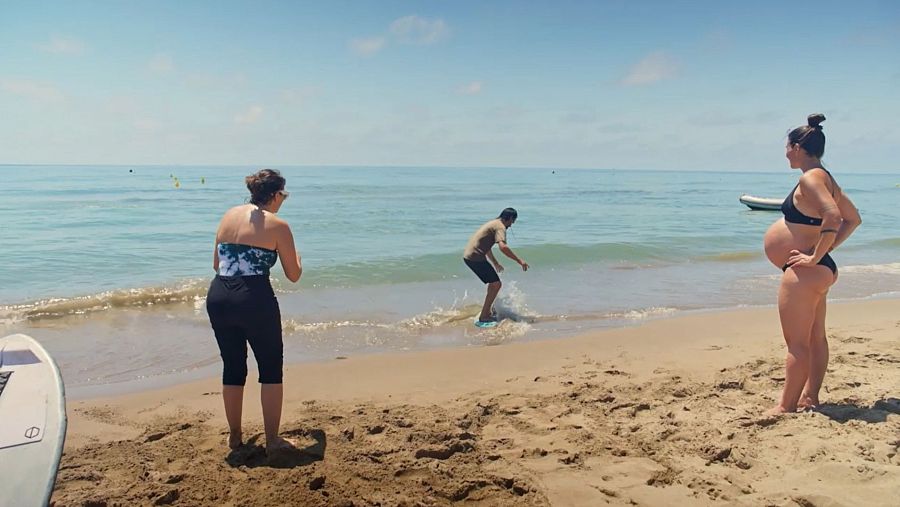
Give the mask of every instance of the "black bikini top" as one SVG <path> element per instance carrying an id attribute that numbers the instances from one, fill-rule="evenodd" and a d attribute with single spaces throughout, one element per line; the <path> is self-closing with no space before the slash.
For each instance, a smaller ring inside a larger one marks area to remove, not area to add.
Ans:
<path id="1" fill-rule="evenodd" d="M 822 225 L 822 218 L 818 217 L 810 217 L 802 213 L 794 204 L 793 200 L 795 191 L 799 186 L 799 182 L 792 190 L 782 204 L 781 209 L 786 222 L 800 224 L 818 226 Z M 831 178 L 833 186 L 832 193 L 834 197 L 834 188 L 836 184 L 832 175 L 825 169 L 826 174 Z"/>

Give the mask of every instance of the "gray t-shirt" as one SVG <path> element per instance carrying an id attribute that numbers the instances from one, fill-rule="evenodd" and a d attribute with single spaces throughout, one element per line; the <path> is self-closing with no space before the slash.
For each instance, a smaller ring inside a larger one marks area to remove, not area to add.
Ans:
<path id="1" fill-rule="evenodd" d="M 506 242 L 506 228 L 499 218 L 487 222 L 480 227 L 469 239 L 464 252 L 464 259 L 475 261 L 487 261 L 486 255 L 495 243 Z"/>

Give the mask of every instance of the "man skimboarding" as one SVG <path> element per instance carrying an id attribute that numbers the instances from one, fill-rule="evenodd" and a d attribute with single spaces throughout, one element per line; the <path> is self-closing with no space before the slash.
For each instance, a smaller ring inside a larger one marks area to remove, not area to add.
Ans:
<path id="1" fill-rule="evenodd" d="M 492 245 L 497 244 L 500 251 L 506 256 L 518 263 L 525 272 L 530 267 L 526 262 L 518 257 L 507 244 L 506 230 L 516 222 L 518 212 L 512 208 L 505 208 L 498 217 L 485 223 L 471 236 L 465 249 L 463 259 L 465 263 L 487 287 L 487 291 L 481 312 L 475 324 L 479 327 L 490 327 L 496 324 L 496 319 L 492 314 L 493 304 L 502 286 L 498 273 L 503 271 L 503 267 L 492 254 Z"/>

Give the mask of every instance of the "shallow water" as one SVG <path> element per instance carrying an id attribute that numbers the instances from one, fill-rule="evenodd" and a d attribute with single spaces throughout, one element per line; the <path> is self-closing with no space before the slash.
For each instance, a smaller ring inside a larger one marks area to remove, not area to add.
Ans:
<path id="1" fill-rule="evenodd" d="M 286 361 L 301 361 L 373 352 L 505 343 L 510 341 L 569 335 L 598 327 L 626 325 L 677 312 L 772 304 L 780 273 L 762 254 L 762 234 L 780 214 L 748 210 L 736 200 L 743 193 L 775 198 L 788 194 L 798 174 L 788 170 L 770 173 L 651 172 L 547 169 L 365 168 L 289 168 L 282 168 L 292 195 L 279 213 L 292 224 L 304 265 L 304 279 L 296 286 L 286 281 L 277 267 L 273 277 L 284 317 Z M 8 261 L 0 265 L 0 332 L 26 332 L 40 339 L 58 359 L 68 386 L 81 387 L 176 376 L 208 374 L 218 371 L 218 354 L 202 304 L 210 276 L 214 232 L 222 211 L 245 200 L 243 178 L 253 168 L 177 167 L 4 166 L 0 168 L 0 211 Z M 834 255 L 842 275 L 831 298 L 844 299 L 899 295 L 900 263 L 896 205 L 900 192 L 893 175 L 836 174 L 836 178 L 861 210 L 865 224 Z M 485 290 L 460 260 L 468 235 L 506 206 L 516 207 L 521 215 L 509 234 L 510 246 L 533 266 L 527 274 L 497 254 L 507 269 L 498 309 L 509 319 L 496 329 L 478 330 L 471 325 Z"/>

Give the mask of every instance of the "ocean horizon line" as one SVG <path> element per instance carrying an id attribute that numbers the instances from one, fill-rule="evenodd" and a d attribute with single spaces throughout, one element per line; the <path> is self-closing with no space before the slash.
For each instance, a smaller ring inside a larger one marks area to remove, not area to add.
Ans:
<path id="1" fill-rule="evenodd" d="M 100 164 L 84 163 L 70 164 L 44 163 L 0 163 L 0 168 L 31 167 L 55 167 L 126 168 L 209 168 L 234 169 L 238 168 L 309 169 L 386 169 L 461 170 L 483 169 L 490 170 L 521 170 L 536 171 L 540 170 L 563 171 L 633 172 L 646 173 L 685 173 L 689 174 L 700 173 L 755 174 L 780 174 L 788 172 L 788 169 L 771 170 L 767 169 L 754 170 L 750 169 L 671 169 L 649 168 L 611 168 L 589 167 L 539 166 L 493 166 L 461 165 L 457 166 L 443 165 L 392 165 L 386 164 L 364 165 L 330 164 L 213 164 L 209 163 L 197 164 L 156 164 L 104 163 Z M 886 170 L 882 172 L 863 172 L 840 170 L 837 173 L 878 176 L 896 174 L 897 171 Z"/>

